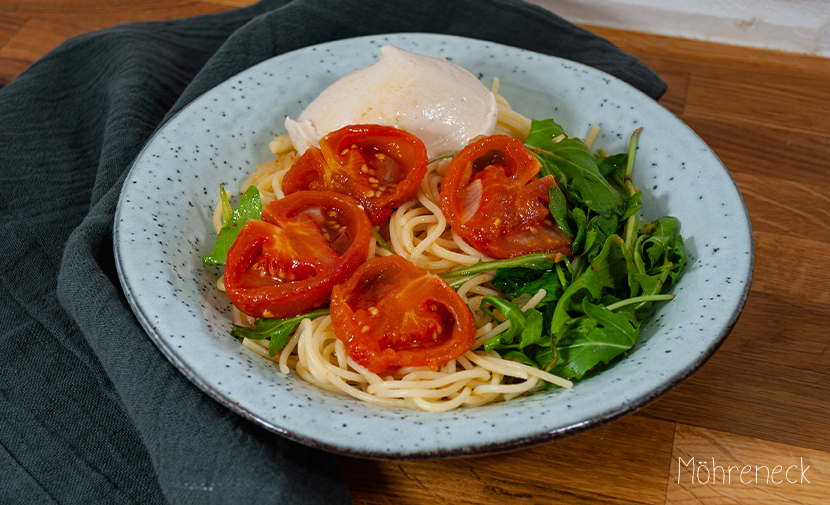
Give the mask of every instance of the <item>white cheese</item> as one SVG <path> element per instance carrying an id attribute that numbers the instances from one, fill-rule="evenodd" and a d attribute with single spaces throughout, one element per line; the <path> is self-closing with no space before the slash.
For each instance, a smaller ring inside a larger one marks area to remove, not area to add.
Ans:
<path id="1" fill-rule="evenodd" d="M 381 50 L 382 56 L 376 63 L 357 70 L 343 77 L 324 90 L 300 115 L 296 121 L 286 117 L 285 127 L 296 149 L 301 154 L 310 147 L 317 146 L 320 139 L 330 132 L 348 125 L 361 124 L 377 124 L 396 127 L 419 137 L 425 144 L 430 159 L 459 151 L 478 135 L 492 135 L 496 124 L 498 108 L 494 95 L 469 71 L 442 58 L 413 53 L 385 45 Z"/>

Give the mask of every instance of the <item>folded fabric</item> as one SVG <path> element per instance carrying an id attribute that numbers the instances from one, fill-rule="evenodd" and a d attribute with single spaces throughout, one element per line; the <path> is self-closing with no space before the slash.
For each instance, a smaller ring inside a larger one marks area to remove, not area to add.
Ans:
<path id="1" fill-rule="evenodd" d="M 641 62 L 606 41 L 539 8 L 513 0 L 413 0 L 390 2 L 382 0 L 265 0 L 247 8 L 176 21 L 128 24 L 70 39 L 0 89 L 0 231 L 3 268 L 0 279 L 0 493 L 1 503 L 175 503 L 350 503 L 350 497 L 335 456 L 294 443 L 242 419 L 197 389 L 162 356 L 136 321 L 122 293 L 114 264 L 112 245 L 113 218 L 123 180 L 141 147 L 166 120 L 205 91 L 255 63 L 300 47 L 348 37 L 389 32 L 436 32 L 484 39 L 576 60 L 615 75 L 657 98 L 667 86 Z"/>

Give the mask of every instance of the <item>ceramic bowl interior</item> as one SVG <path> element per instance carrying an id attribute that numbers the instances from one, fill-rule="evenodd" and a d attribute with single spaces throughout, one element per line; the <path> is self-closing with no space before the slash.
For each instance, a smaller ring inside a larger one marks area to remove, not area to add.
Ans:
<path id="1" fill-rule="evenodd" d="M 640 408 L 685 379 L 715 351 L 737 319 L 749 287 L 753 257 L 750 223 L 738 189 L 714 153 L 680 120 L 638 90 L 600 71 L 569 61 L 483 41 L 429 34 L 397 34 L 350 39 L 306 48 L 262 62 L 232 78 L 192 102 L 158 132 L 137 159 L 124 186 L 115 221 L 115 248 L 119 274 L 132 309 L 152 340 L 180 371 L 213 398 L 254 422 L 303 443 L 339 453 L 376 458 L 423 458 L 471 455 L 516 448 L 567 436 L 602 424 Z M 315 96 L 342 75 L 376 61 L 384 44 L 445 58 L 470 70 L 489 88 L 495 76 L 501 81 L 500 92 L 518 112 L 540 119 L 554 117 L 571 135 L 584 137 L 595 124 L 602 128 L 594 147 L 611 152 L 625 151 L 632 131 L 642 126 L 634 182 L 643 192 L 644 220 L 668 214 L 679 218 L 689 261 L 672 302 L 658 305 L 643 327 L 637 346 L 612 367 L 568 390 L 555 390 L 484 407 L 435 413 L 374 407 L 345 396 L 325 392 L 292 375 L 283 375 L 269 362 L 249 352 L 228 334 L 232 326 L 228 299 L 214 288 L 221 270 L 204 267 L 200 260 L 216 240 L 211 220 L 220 183 L 235 193 L 255 165 L 272 158 L 267 143 L 282 131 L 285 115 L 296 117 Z"/>

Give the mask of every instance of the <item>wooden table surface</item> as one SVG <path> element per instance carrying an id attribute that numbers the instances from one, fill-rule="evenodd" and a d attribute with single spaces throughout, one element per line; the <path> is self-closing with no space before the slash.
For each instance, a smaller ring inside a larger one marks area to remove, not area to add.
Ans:
<path id="1" fill-rule="evenodd" d="M 505 454 L 465 459 L 418 462 L 371 461 L 341 458 L 354 503 L 425 504 L 671 503 L 830 503 L 830 267 L 830 59 L 719 45 L 594 27 L 590 28 L 648 64 L 671 85 L 660 102 L 690 126 L 719 156 L 740 188 L 751 218 L 755 243 L 755 274 L 743 314 L 726 342 L 696 374 L 648 407 L 606 426 L 572 438 Z M 251 3 L 246 0 L 124 0 L 4 0 L 0 5 L 0 82 L 7 82 L 65 38 L 122 22 L 173 18 L 218 11 Z M 694 481 L 687 463 L 694 457 L 699 469 Z"/>

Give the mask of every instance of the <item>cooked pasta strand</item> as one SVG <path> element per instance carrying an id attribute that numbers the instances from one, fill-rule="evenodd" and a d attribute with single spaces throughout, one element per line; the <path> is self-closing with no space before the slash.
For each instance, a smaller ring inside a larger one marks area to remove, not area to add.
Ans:
<path id="1" fill-rule="evenodd" d="M 539 389 L 544 380 L 562 387 L 572 387 L 570 382 L 544 371 L 502 358 L 495 352 L 476 351 L 484 342 L 508 329 L 510 321 L 494 321 L 479 308 L 483 296 L 500 294 L 490 285 L 495 273 L 487 272 L 467 280 L 457 291 L 473 312 L 478 328 L 473 348 L 438 369 L 413 367 L 399 369 L 391 376 L 381 377 L 358 364 L 347 354 L 343 342 L 336 338 L 330 316 L 303 320 L 280 353 L 274 357 L 269 356 L 267 340 L 255 341 L 244 339 L 242 345 L 258 355 L 275 363 L 276 370 L 284 374 L 293 374 L 314 385 L 332 392 L 338 392 L 376 405 L 441 412 L 465 406 L 471 407 L 509 399 Z M 374 238 L 371 243 L 369 257 L 399 254 L 426 271 L 437 274 L 490 259 L 468 244 L 450 229 L 440 207 L 440 185 L 450 160 L 442 160 L 429 166 L 415 199 L 400 206 L 393 214 L 380 234 L 388 234 L 391 251 L 379 246 Z M 261 163 L 242 185 L 242 193 L 251 185 L 256 185 L 264 203 L 285 197 L 281 187 L 283 178 L 298 157 L 287 135 L 278 135 L 269 146 L 276 157 L 273 161 Z M 524 140 L 530 128 L 530 120 L 512 110 L 508 102 L 498 94 L 499 81 L 495 79 L 492 88 L 499 106 L 497 131 Z M 232 308 L 233 324 L 253 327 L 254 319 Z M 525 303 L 522 310 L 533 308 L 545 297 L 545 291 L 541 290 Z M 213 224 L 217 231 L 221 228 L 222 206 L 218 201 L 213 214 Z M 596 126 L 585 142 L 592 142 L 598 130 Z M 217 289 L 224 290 L 221 277 L 217 282 Z"/>

